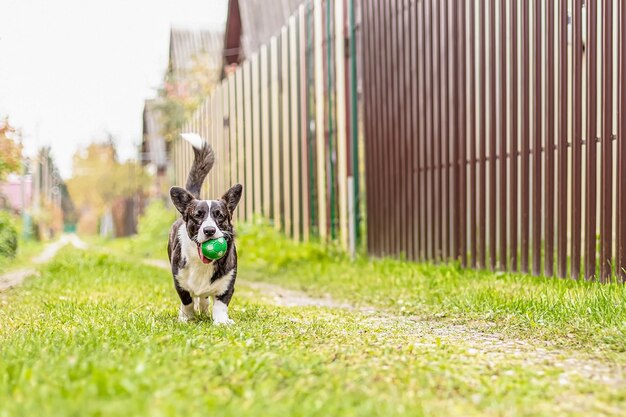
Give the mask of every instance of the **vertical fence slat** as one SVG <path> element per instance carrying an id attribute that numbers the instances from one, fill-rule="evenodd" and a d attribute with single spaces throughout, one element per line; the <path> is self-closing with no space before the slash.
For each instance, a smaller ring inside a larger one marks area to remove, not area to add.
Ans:
<path id="1" fill-rule="evenodd" d="M 544 258 L 544 276 L 554 276 L 554 175 L 554 161 L 555 131 L 554 122 L 555 118 L 554 113 L 554 1 L 545 2 L 546 6 L 546 56 L 545 75 L 546 79 L 545 83 L 546 97 L 545 102 L 546 106 L 545 155 L 545 180 L 544 184 L 545 192 L 545 230 L 544 243 L 545 249 Z"/>
<path id="2" fill-rule="evenodd" d="M 271 147 L 270 126 L 271 117 L 270 110 L 270 91 L 269 68 L 269 51 L 267 45 L 263 45 L 260 50 L 260 101 L 261 135 L 262 171 L 262 214 L 268 218 L 271 216 L 271 207 L 272 203 L 271 196 L 271 156 L 270 151 Z"/>
<path id="3" fill-rule="evenodd" d="M 316 121 L 315 125 L 316 131 L 316 148 L 318 196 L 318 217 L 319 223 L 318 228 L 320 237 L 325 241 L 327 238 L 327 229 L 328 225 L 327 216 L 326 185 L 325 131 L 324 98 L 324 85 L 323 30 L 322 0 L 314 0 L 315 64 L 315 83 Z"/>
<path id="4" fill-rule="evenodd" d="M 597 179 L 596 168 L 596 107 L 597 103 L 596 90 L 597 83 L 596 78 L 597 74 L 596 61 L 596 17 L 597 9 L 596 2 L 589 0 L 586 4 L 587 12 L 587 40 L 586 44 L 587 76 L 587 121 L 586 154 L 587 158 L 586 165 L 586 209 L 585 277 L 589 280 L 596 276 L 596 206 L 597 202 L 596 183 Z"/>
<path id="5" fill-rule="evenodd" d="M 230 106 L 230 81 L 226 78 L 221 81 L 222 95 L 222 105 L 223 111 L 221 123 L 222 125 L 222 130 L 221 137 L 224 143 L 224 158 L 222 167 L 222 171 L 224 178 L 225 185 L 229 187 L 233 185 L 231 177 L 232 150 L 230 146 L 230 125 L 231 121 Z"/>
<path id="6" fill-rule="evenodd" d="M 370 7 L 370 13 L 373 26 L 372 39 L 370 46 L 371 58 L 368 62 L 368 66 L 371 68 L 372 80 L 374 84 L 374 93 L 371 99 L 371 105 L 373 109 L 372 116 L 371 124 L 372 137 L 371 141 L 371 165 L 381 169 L 382 165 L 381 161 L 382 155 L 380 151 L 380 137 L 379 133 L 382 128 L 382 106 L 379 104 L 382 102 L 381 93 L 381 76 L 382 66 L 374 64 L 380 60 L 382 50 L 380 49 L 382 37 L 380 33 L 381 29 L 381 3 L 371 0 Z M 373 177 L 371 181 L 372 186 L 367 193 L 368 197 L 373 203 L 369 205 L 368 216 L 368 220 L 372 216 L 380 217 L 380 206 L 382 199 L 376 197 L 381 195 L 381 191 L 380 187 L 382 180 L 381 176 L 369 176 Z M 382 255 L 382 240 L 379 233 L 381 222 L 376 221 L 368 223 L 368 246 L 371 245 L 375 254 Z"/>
<path id="7" fill-rule="evenodd" d="M 435 237 L 435 260 L 442 260 L 443 250 L 443 164 L 443 141 L 442 95 L 443 85 L 442 62 L 441 58 L 442 42 L 441 30 L 442 26 L 441 19 L 441 0 L 435 0 L 435 6 L 434 23 L 433 27 L 435 43 L 434 50 L 435 85 L 436 91 L 435 105 L 434 144 L 433 148 L 434 152 L 434 162 L 432 168 L 435 180 L 435 203 L 434 214 L 436 230 Z"/>
<path id="8" fill-rule="evenodd" d="M 308 67 L 307 56 L 307 5 L 301 5 L 298 13 L 299 41 L 298 48 L 299 82 L 300 131 L 300 154 L 301 162 L 300 166 L 301 190 L 302 230 L 302 239 L 307 242 L 310 237 L 310 214 L 309 175 L 309 162 L 308 141 L 309 123 L 308 94 L 307 71 Z"/>
<path id="9" fill-rule="evenodd" d="M 259 55 L 255 54 L 250 61 L 250 97 L 248 102 L 250 103 L 250 123 L 249 128 L 250 132 L 249 137 L 251 144 L 250 148 L 252 152 L 251 159 L 252 168 L 249 177 L 253 181 L 248 185 L 253 187 L 252 194 L 254 197 L 253 209 L 251 214 L 259 214 L 262 212 L 261 203 L 261 122 L 259 112 L 260 97 L 259 80 Z"/>
<path id="10" fill-rule="evenodd" d="M 612 98 L 612 76 L 613 55 L 612 40 L 613 0 L 603 0 L 602 7 L 602 101 L 601 172 L 601 178 L 600 251 L 600 278 L 602 282 L 610 282 L 612 274 L 612 179 L 613 172 L 612 167 L 613 162 L 612 147 L 612 117 L 613 113 Z"/>
<path id="11" fill-rule="evenodd" d="M 393 193 L 392 189 L 393 183 L 391 176 L 391 171 L 393 167 L 391 163 L 391 156 L 393 135 L 391 118 L 392 114 L 392 93 L 394 77 L 389 76 L 393 71 L 393 67 L 391 63 L 391 52 L 392 48 L 391 41 L 391 14 L 393 13 L 391 1 L 384 1 L 382 6 L 381 21 L 381 25 L 383 59 L 385 64 L 385 69 L 381 77 L 381 85 L 383 89 L 381 96 L 383 104 L 382 129 L 380 133 L 379 140 L 381 145 L 382 165 L 386 173 L 382 180 L 381 189 L 381 196 L 386 196 L 388 199 Z M 387 227 L 395 232 L 390 233 L 384 230 L 380 231 L 383 236 L 383 255 L 387 256 L 392 253 L 393 239 L 390 237 L 396 233 L 394 229 L 396 217 L 388 219 Z M 381 201 L 380 213 L 384 210 L 384 206 Z"/>
<path id="12" fill-rule="evenodd" d="M 242 68 L 238 68 L 235 75 L 237 100 L 237 158 L 238 160 L 237 165 L 238 169 L 237 174 L 237 182 L 241 183 L 248 187 L 245 176 L 245 153 L 244 130 L 244 89 L 243 72 Z M 247 211 L 246 206 L 251 202 L 247 199 L 245 194 L 243 204 L 240 203 L 240 207 L 238 211 L 239 220 L 245 220 Z"/>
<path id="13" fill-rule="evenodd" d="M 617 180 L 618 188 L 617 197 L 619 201 L 617 237 L 617 269 L 616 273 L 620 282 L 626 282 L 626 6 L 624 2 L 620 2 L 619 7 L 618 35 L 619 43 L 619 73 L 618 96 L 619 100 L 618 107 L 618 175 Z"/>
<path id="14" fill-rule="evenodd" d="M 441 124 L 442 128 L 440 141 L 442 144 L 441 152 L 442 156 L 441 161 L 441 179 L 442 183 L 441 190 L 442 234 L 441 244 L 442 248 L 442 259 L 445 260 L 449 259 L 450 253 L 450 210 L 451 206 L 450 183 L 450 128 L 449 115 L 450 109 L 449 104 L 450 100 L 449 91 L 449 36 L 449 25 L 448 0 L 443 0 L 441 3 L 443 8 L 441 21 L 442 29 L 441 52 L 442 66 L 441 71 L 442 81 L 441 103 L 440 107 L 441 115 Z"/>
<path id="15" fill-rule="evenodd" d="M 342 246 L 346 251 L 348 248 L 348 192 L 347 188 L 348 176 L 347 165 L 348 161 L 347 150 L 346 89 L 345 76 L 346 72 L 345 59 L 345 25 L 344 0 L 335 0 L 335 32 L 334 34 L 335 50 L 336 92 L 337 138 L 337 171 L 339 222 L 339 239 Z"/>
<path id="16" fill-rule="evenodd" d="M 466 55 L 466 1 L 461 1 L 459 7 L 459 26 L 458 33 L 459 39 L 457 44 L 458 50 L 456 53 L 460 54 L 460 65 L 456 65 L 457 70 L 457 81 L 459 104 L 458 113 L 460 117 L 458 126 L 457 139 L 459 142 L 459 202 L 459 253 L 461 265 L 467 267 L 467 198 L 466 194 L 467 188 L 467 166 L 466 162 L 467 156 L 467 141 L 468 137 L 467 132 L 466 101 L 466 76 L 465 69 L 467 68 Z"/>
<path id="17" fill-rule="evenodd" d="M 418 124 L 417 151 L 418 198 L 419 214 L 419 259 L 426 259 L 428 245 L 426 237 L 426 232 L 428 228 L 427 218 L 428 208 L 426 197 L 427 189 L 427 172 L 425 168 L 427 164 L 426 153 L 426 144 L 428 137 L 427 125 L 428 115 L 426 104 L 426 74 L 427 70 L 426 59 L 426 2 L 422 1 L 415 5 L 417 20 L 416 29 L 418 38 L 417 65 L 418 78 L 417 97 Z"/>
<path id="18" fill-rule="evenodd" d="M 417 94 L 418 74 L 416 66 L 416 56 L 418 48 L 417 41 L 417 2 L 407 1 L 405 12 L 405 28 L 408 28 L 405 43 L 405 93 L 408 112 L 405 122 L 407 150 L 404 155 L 407 160 L 407 187 L 409 195 L 406 199 L 406 210 L 408 218 L 407 236 L 409 241 L 407 252 L 409 259 L 418 260 L 418 244 L 419 236 L 418 231 L 420 227 L 419 219 L 418 182 L 419 157 L 417 151 L 419 138 L 418 127 Z"/>
<path id="19" fill-rule="evenodd" d="M 500 136 L 499 165 L 500 169 L 499 188 L 499 203 L 500 207 L 499 222 L 500 233 L 499 264 L 499 268 L 504 271 L 507 267 L 507 167 L 507 82 L 507 64 L 506 53 L 507 49 L 506 40 L 506 8 L 507 0 L 500 0 L 500 15 L 499 13 L 500 27 L 500 38 L 499 42 L 500 50 Z M 510 159 L 513 159 L 513 154 Z"/>
<path id="20" fill-rule="evenodd" d="M 522 9 L 521 13 L 522 45 L 522 60 L 520 71 L 522 78 L 522 98 L 521 153 L 521 194 L 521 271 L 525 273 L 529 272 L 529 240 L 530 218 L 530 197 L 529 188 L 530 168 L 529 164 L 530 142 L 529 107 L 530 103 L 529 92 L 530 87 L 529 74 L 530 69 L 529 56 L 530 33 L 529 30 L 529 9 L 528 0 L 522 0 L 521 5 Z"/>
<path id="21" fill-rule="evenodd" d="M 509 192 L 510 200 L 510 214 L 509 218 L 510 228 L 510 268 L 513 272 L 518 270 L 518 232 L 519 228 L 518 207 L 518 152 L 519 148 L 518 137 L 518 47 L 518 2 L 512 2 L 510 5 L 510 39 L 511 85 L 510 104 L 511 108 L 510 139 L 510 188 Z"/>
<path id="22" fill-rule="evenodd" d="M 430 182 L 426 200 L 430 203 L 427 220 L 428 229 L 427 234 L 428 238 L 428 256 L 431 260 L 436 258 L 435 240 L 436 232 L 436 218 L 435 169 L 435 120 L 435 95 L 434 91 L 436 84 L 434 77 L 434 55 L 433 51 L 435 43 L 434 40 L 434 34 L 435 30 L 433 6 L 434 0 L 430 0 L 429 5 L 428 26 L 426 30 L 429 42 L 429 55 L 428 59 L 429 65 L 428 89 L 429 93 L 427 98 L 429 113 L 429 141 L 427 150 L 428 158 L 428 163 L 425 165 Z"/>
<path id="23" fill-rule="evenodd" d="M 251 126 L 253 165 L 254 209 L 255 214 L 262 214 L 262 171 L 261 164 L 262 160 L 261 149 L 262 138 L 261 135 L 261 125 L 260 102 L 261 97 L 260 78 L 260 58 L 259 54 L 255 54 L 251 60 L 251 107 L 251 112 L 252 122 Z"/>
<path id="24" fill-rule="evenodd" d="M 471 260 L 471 266 L 475 268 L 478 264 L 477 207 L 477 195 L 478 191 L 477 184 L 477 131 L 476 126 L 477 112 L 472 111 L 470 114 L 469 133 L 470 138 L 469 142 L 470 178 L 470 204 L 469 217 Z M 469 4 L 470 9 L 469 20 L 469 88 L 468 95 L 470 101 L 468 105 L 469 110 L 477 108 L 476 85 L 476 71 L 477 59 L 475 51 L 476 47 L 476 38 L 475 33 L 476 29 L 476 13 L 477 3 L 473 2 Z"/>
<path id="25" fill-rule="evenodd" d="M 572 21 L 572 64 L 573 68 L 572 105 L 572 199 L 571 256 L 571 277 L 578 280 L 580 276 L 581 256 L 582 190 L 582 99 L 582 82 L 583 60 L 582 27 L 583 23 L 582 8 L 582 0 L 573 0 Z"/>
<path id="26" fill-rule="evenodd" d="M 452 197 L 453 201 L 452 212 L 452 226 L 451 224 L 452 247 L 451 258 L 459 261 L 461 257 L 460 252 L 461 245 L 460 241 L 461 235 L 460 225 L 461 207 L 461 163 L 460 159 L 461 151 L 461 146 L 460 105 L 462 94 L 460 87 L 460 79 L 459 75 L 461 70 L 459 66 L 460 55 L 459 46 L 460 35 L 459 30 L 461 26 L 459 19 L 459 11 L 462 7 L 462 1 L 457 5 L 453 2 L 451 10 L 452 33 L 451 42 L 452 64 L 451 77 L 452 107 L 453 111 L 452 124 L 452 129 L 454 133 L 451 137 L 451 144 L 453 148 L 452 165 Z"/>
<path id="27" fill-rule="evenodd" d="M 557 232 L 558 236 L 557 241 L 558 250 L 557 261 L 557 275 L 563 279 L 567 274 L 567 216 L 568 186 L 568 68 L 568 0 L 559 0 L 558 17 L 558 64 L 559 68 L 558 85 L 558 165 Z"/>
<path id="28" fill-rule="evenodd" d="M 290 53 L 289 42 L 290 34 L 287 27 L 283 27 L 280 39 L 281 50 L 280 55 L 281 71 L 280 69 L 281 95 L 281 138 L 282 183 L 283 197 L 282 197 L 284 212 L 284 231 L 289 236 L 293 236 L 292 188 L 293 178 L 291 178 L 291 139 L 290 84 Z"/>
<path id="29" fill-rule="evenodd" d="M 410 117 L 402 117 L 407 114 L 411 116 L 412 112 L 410 104 L 411 92 L 410 73 L 410 40 L 411 28 L 409 19 L 410 9 L 410 0 L 401 0 L 399 12 L 397 16 L 397 26 L 399 42 L 399 53 L 401 61 L 399 67 L 401 74 L 398 78 L 398 83 L 400 87 L 400 96 L 399 107 L 401 113 L 398 119 L 398 123 L 400 131 L 400 144 L 399 153 L 401 162 L 399 176 L 401 183 L 401 190 L 402 198 L 400 198 L 402 223 L 400 230 L 404 243 L 400 250 L 406 255 L 407 259 L 412 259 L 413 247 L 412 236 L 413 226 L 413 214 L 410 209 L 410 205 L 412 198 L 412 188 L 411 152 L 409 135 L 410 129 Z"/>
<path id="30" fill-rule="evenodd" d="M 298 50 L 297 52 L 298 38 L 298 28 L 295 14 L 289 21 L 290 81 L 290 112 L 291 132 L 289 136 L 291 149 L 291 154 L 289 158 L 291 163 L 291 188 L 292 226 L 294 239 L 301 240 L 301 225 L 302 221 L 301 214 L 300 171 L 300 140 L 299 135 L 300 131 L 299 106 L 299 85 Z"/>
<path id="31" fill-rule="evenodd" d="M 489 186 L 489 239 L 490 267 L 493 271 L 496 266 L 497 251 L 496 246 L 497 212 L 496 204 L 497 202 L 497 172 L 498 167 L 497 158 L 497 102 L 496 104 L 497 90 L 496 81 L 497 75 L 496 56 L 497 52 L 496 43 L 496 0 L 491 0 L 489 7 L 489 48 L 491 52 L 489 56 L 490 77 L 489 94 L 490 113 L 489 118 L 490 125 L 489 130 L 489 165 L 490 169 Z M 505 156 L 502 152 L 502 160 Z"/>
<path id="32" fill-rule="evenodd" d="M 541 217 L 542 166 L 542 106 L 542 15 L 541 10 L 542 4 L 542 0 L 535 0 L 534 4 L 533 35 L 535 46 L 533 51 L 534 61 L 534 103 L 533 107 L 534 113 L 534 118 L 533 122 L 534 132 L 532 175 L 533 187 L 532 210 L 532 241 L 533 245 L 532 270 L 533 275 L 541 275 L 541 249 L 542 245 L 541 232 L 542 215 Z"/>
<path id="33" fill-rule="evenodd" d="M 359 62 L 362 66 L 363 80 L 363 85 L 369 86 L 369 94 L 364 94 L 364 116 L 369 114 L 369 117 L 363 117 L 364 135 L 364 142 L 365 146 L 364 153 L 366 170 L 375 170 L 374 157 L 373 142 L 375 138 L 373 123 L 375 107 L 373 104 L 376 91 L 376 85 L 373 70 L 373 49 L 372 42 L 375 37 L 375 23 L 371 0 L 363 0 L 362 5 L 362 19 L 363 27 L 368 28 L 368 33 L 363 32 L 363 53 Z M 366 237 L 368 252 L 376 254 L 376 241 L 372 239 L 374 225 L 373 220 L 376 213 L 374 211 L 375 206 L 372 193 L 375 192 L 372 176 L 365 174 L 365 197 L 367 209 L 366 224 Z"/>
<path id="34" fill-rule="evenodd" d="M 229 100 L 229 127 L 230 171 L 230 184 L 239 183 L 237 161 L 237 106 L 236 83 L 234 75 L 230 75 L 227 79 L 228 80 Z M 238 214 L 242 209 L 237 209 Z"/>
<path id="35" fill-rule="evenodd" d="M 486 158 L 487 152 L 487 120 L 486 116 L 487 110 L 486 102 L 487 98 L 486 93 L 486 74 L 487 70 L 486 47 L 486 0 L 480 0 L 480 6 L 479 15 L 480 21 L 479 25 L 480 35 L 480 63 L 479 86 L 480 105 L 479 109 L 480 115 L 480 129 L 479 138 L 480 142 L 479 159 L 480 192 L 479 197 L 479 207 L 478 211 L 479 219 L 479 240 L 478 263 L 481 268 L 486 267 L 486 234 L 487 230 L 486 217 L 486 201 L 487 187 L 486 174 L 487 162 Z"/>
<path id="36" fill-rule="evenodd" d="M 281 170 L 280 137 L 281 139 L 280 122 L 280 96 L 279 73 L 279 37 L 272 37 L 270 41 L 270 93 L 271 99 L 270 104 L 271 110 L 271 151 L 272 173 L 272 193 L 273 209 L 272 209 L 274 225 L 276 230 L 282 230 L 282 224 L 283 212 L 282 214 Z"/>
<path id="37" fill-rule="evenodd" d="M 398 108 L 399 89 L 398 85 L 399 73 L 398 68 L 399 62 L 398 48 L 397 15 L 398 5 L 401 0 L 392 0 L 388 2 L 389 9 L 388 10 L 389 50 L 389 71 L 386 76 L 390 78 L 389 85 L 389 106 L 388 110 L 389 136 L 388 164 L 389 170 L 389 193 L 399 199 L 397 194 L 400 187 L 398 175 L 400 171 L 399 166 L 398 153 L 399 143 Z M 396 204 L 389 208 L 391 215 L 390 222 L 392 226 L 393 233 L 389 234 L 389 254 L 398 255 L 401 244 L 400 226 L 401 204 Z"/>
<path id="38" fill-rule="evenodd" d="M 244 119 L 243 135 L 244 147 L 245 182 L 247 186 L 244 191 L 246 202 L 246 222 L 251 220 L 255 209 L 254 204 L 254 190 L 255 192 L 253 166 L 254 157 L 252 139 L 252 74 L 250 61 L 245 61 L 243 65 L 243 84 L 244 88 L 243 97 L 244 101 L 243 105 Z"/>

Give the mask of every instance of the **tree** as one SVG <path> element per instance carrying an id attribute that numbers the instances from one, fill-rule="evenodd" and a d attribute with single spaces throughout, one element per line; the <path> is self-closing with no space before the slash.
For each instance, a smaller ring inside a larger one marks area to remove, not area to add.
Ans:
<path id="1" fill-rule="evenodd" d="M 220 79 L 220 68 L 212 68 L 206 53 L 199 53 L 193 57 L 190 67 L 184 70 L 171 71 L 166 74 L 163 87 L 159 91 L 160 100 L 158 108 L 161 113 L 163 122 L 162 133 L 167 142 L 171 142 L 177 137 L 184 122 L 189 119 L 204 100 L 214 89 Z"/>
<path id="2" fill-rule="evenodd" d="M 12 173 L 19 172 L 21 168 L 22 152 L 22 144 L 18 141 L 19 135 L 15 128 L 10 125 L 8 118 L 4 118 L 0 123 L 0 180 L 5 179 L 8 174 Z"/>
<path id="3" fill-rule="evenodd" d="M 114 143 L 110 141 L 105 143 L 94 143 L 75 153 L 73 160 L 73 176 L 67 182 L 68 190 L 76 207 L 79 212 L 88 210 L 98 216 L 102 215 L 106 210 L 111 208 L 115 200 L 121 198 L 133 197 L 149 184 L 149 178 L 140 165 L 135 162 L 129 162 L 119 163 Z"/>

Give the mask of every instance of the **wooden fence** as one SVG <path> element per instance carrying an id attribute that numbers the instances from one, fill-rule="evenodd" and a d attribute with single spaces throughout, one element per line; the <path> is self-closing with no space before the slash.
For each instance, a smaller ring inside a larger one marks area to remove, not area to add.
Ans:
<path id="1" fill-rule="evenodd" d="M 212 196 L 241 181 L 247 190 L 238 216 L 246 221 L 257 213 L 274 220 L 275 227 L 296 238 L 338 238 L 345 248 L 358 239 L 359 185 L 350 185 L 358 180 L 357 63 L 361 64 L 362 80 L 368 251 L 373 255 L 437 261 L 459 260 L 464 266 L 528 272 L 538 275 L 610 280 L 615 276 L 626 279 L 626 6 L 618 0 L 381 0 L 328 0 L 316 0 L 300 9 L 283 31 L 226 80 L 186 127 L 201 133 L 213 143 L 219 159 L 207 190 Z M 184 182 L 191 150 L 178 147 L 177 152 L 187 164 L 177 164 L 177 182 Z M 356 54 L 355 27 L 361 32 L 361 47 Z"/>
<path id="2" fill-rule="evenodd" d="M 207 181 L 203 194 L 209 198 L 217 198 L 234 183 L 244 184 L 244 194 L 237 213 L 238 220 L 248 221 L 258 215 L 272 220 L 276 228 L 299 240 L 309 240 L 313 235 L 325 239 L 337 239 L 345 249 L 357 245 L 359 226 L 359 182 L 354 167 L 358 167 L 356 81 L 354 1 L 316 0 L 299 8 L 279 34 L 249 58 L 230 76 L 223 81 L 184 127 L 185 131 L 197 132 L 209 141 L 217 154 L 217 162 Z M 192 159 L 192 151 L 188 144 L 180 142 L 174 143 L 173 154 L 176 184 L 184 184 Z"/>
<path id="3" fill-rule="evenodd" d="M 363 0 L 364 87 L 368 242 L 370 252 L 379 255 L 406 254 L 410 259 L 457 260 L 472 267 L 531 272 L 536 275 L 599 278 L 606 283 L 617 274 L 624 280 L 626 263 L 626 16 L 625 2 L 606 0 L 554 0 L 479 0 L 475 1 L 429 0 Z"/>

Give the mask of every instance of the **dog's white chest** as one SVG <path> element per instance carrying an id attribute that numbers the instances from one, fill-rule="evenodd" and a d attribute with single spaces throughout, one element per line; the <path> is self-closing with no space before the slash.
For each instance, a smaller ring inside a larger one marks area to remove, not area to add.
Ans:
<path id="1" fill-rule="evenodd" d="M 179 234 L 181 241 L 181 252 L 186 261 L 186 266 L 177 272 L 176 279 L 181 287 L 189 292 L 194 297 L 220 296 L 227 291 L 234 275 L 234 269 L 227 272 L 226 274 L 211 282 L 211 278 L 214 273 L 214 263 L 206 264 L 201 261 L 196 253 L 197 249 L 188 237 L 183 225 L 179 230 Z"/>
<path id="2" fill-rule="evenodd" d="M 185 269 L 180 270 L 176 278 L 182 288 L 190 292 L 193 297 L 197 297 L 218 296 L 227 291 L 233 276 L 232 270 L 223 276 L 211 282 L 214 271 L 213 263 L 208 265 L 192 259 L 188 259 L 188 263 Z"/>

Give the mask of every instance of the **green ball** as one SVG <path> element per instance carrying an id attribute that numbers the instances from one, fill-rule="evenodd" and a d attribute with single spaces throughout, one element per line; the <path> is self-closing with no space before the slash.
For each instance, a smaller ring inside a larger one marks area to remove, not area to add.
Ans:
<path id="1" fill-rule="evenodd" d="M 226 240 L 222 237 L 210 240 L 208 240 L 202 244 L 202 254 L 207 258 L 213 260 L 217 260 L 221 258 L 226 254 L 227 250 L 227 244 Z"/>

